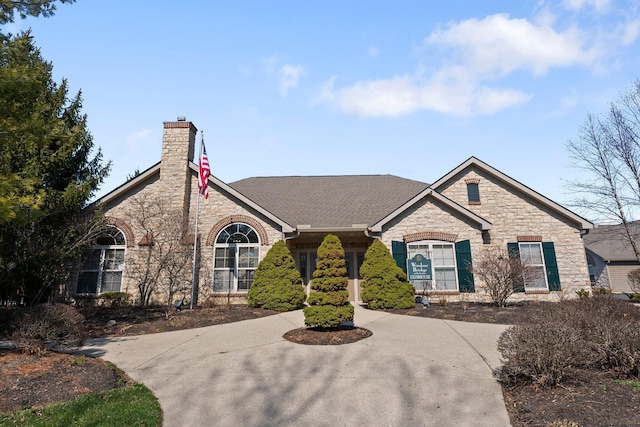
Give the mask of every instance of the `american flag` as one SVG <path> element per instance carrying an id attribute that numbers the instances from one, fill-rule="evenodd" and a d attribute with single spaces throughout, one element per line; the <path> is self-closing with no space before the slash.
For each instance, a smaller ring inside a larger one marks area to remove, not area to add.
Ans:
<path id="1" fill-rule="evenodd" d="M 205 146 L 202 140 L 202 152 L 201 157 L 199 163 L 199 172 L 198 183 L 199 193 L 204 195 L 206 200 L 208 197 L 208 178 L 210 174 L 210 168 Z"/>

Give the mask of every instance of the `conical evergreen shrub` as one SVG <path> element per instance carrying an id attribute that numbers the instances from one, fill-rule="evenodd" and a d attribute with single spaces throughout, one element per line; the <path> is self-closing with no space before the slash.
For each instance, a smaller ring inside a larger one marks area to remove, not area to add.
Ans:
<path id="1" fill-rule="evenodd" d="M 311 284 L 311 292 L 308 299 L 309 306 L 304 308 L 305 324 L 310 327 L 327 328 L 337 328 L 341 323 L 354 320 L 354 309 L 348 300 L 348 280 L 344 250 L 337 236 L 329 234 L 324 239 L 317 252 L 318 260 Z"/>
<path id="2" fill-rule="evenodd" d="M 306 297 L 300 274 L 296 268 L 295 261 L 284 241 L 278 241 L 272 247 L 258 266 L 255 273 L 254 280 L 248 292 L 248 305 L 252 307 L 259 307 L 283 312 L 301 308 Z"/>
<path id="3" fill-rule="evenodd" d="M 397 265 L 387 247 L 380 240 L 375 240 L 366 252 L 364 261 L 359 270 L 363 280 L 361 284 L 361 298 L 371 309 L 392 308 L 412 308 L 415 304 L 415 291 L 411 283 L 407 282 L 407 276 Z"/>

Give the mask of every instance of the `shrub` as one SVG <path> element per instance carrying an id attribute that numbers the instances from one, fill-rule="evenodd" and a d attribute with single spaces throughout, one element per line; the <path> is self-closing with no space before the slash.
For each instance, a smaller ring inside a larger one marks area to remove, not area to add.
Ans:
<path id="1" fill-rule="evenodd" d="M 10 338 L 18 350 L 37 354 L 46 351 L 46 344 L 71 345 L 80 345 L 85 337 L 84 316 L 76 309 L 66 304 L 52 304 L 46 303 L 37 305 L 25 311 L 19 315 Z"/>
<path id="2" fill-rule="evenodd" d="M 502 371 L 502 377 L 507 383 L 530 382 L 543 386 L 555 386 L 576 367 L 582 366 L 584 360 L 588 358 L 583 341 L 578 332 L 570 326 L 554 324 L 548 325 L 534 324 L 511 327 L 502 333 L 498 341 L 498 349 L 506 359 Z"/>
<path id="3" fill-rule="evenodd" d="M 361 297 L 364 303 L 368 303 L 369 308 L 375 309 L 386 308 L 412 308 L 415 304 L 415 291 L 412 285 L 407 280 L 407 276 L 396 264 L 387 247 L 380 240 L 375 240 L 366 252 L 364 261 L 360 269 L 363 280 L 361 288 Z"/>
<path id="4" fill-rule="evenodd" d="M 586 298 L 590 296 L 589 290 L 581 289 L 576 291 L 576 295 L 580 298 Z"/>
<path id="5" fill-rule="evenodd" d="M 329 234 L 324 239 L 317 252 L 318 259 L 316 269 L 313 274 L 313 280 L 311 284 L 312 291 L 308 300 L 310 306 L 304 308 L 305 324 L 310 327 L 329 328 L 338 328 L 342 322 L 353 321 L 354 310 L 348 300 L 348 281 L 344 250 L 337 236 Z"/>
<path id="6" fill-rule="evenodd" d="M 630 283 L 631 290 L 636 294 L 640 294 L 640 268 L 629 271 L 627 275 L 629 283 Z"/>
<path id="7" fill-rule="evenodd" d="M 249 290 L 247 300 L 249 306 L 275 310 L 283 312 L 301 308 L 305 299 L 305 292 L 302 286 L 302 279 L 296 267 L 294 259 L 284 241 L 278 241 L 272 247 L 260 263 L 255 273 L 254 280 Z"/>
<path id="8" fill-rule="evenodd" d="M 503 378 L 508 382 L 526 381 L 544 385 L 556 385 L 576 367 L 585 368 L 593 367 L 608 370 L 612 370 L 620 376 L 638 376 L 640 372 L 640 310 L 627 303 L 608 296 L 596 295 L 592 298 L 581 298 L 573 300 L 567 300 L 549 306 L 532 318 L 530 324 L 509 329 L 500 336 L 498 348 L 505 359 Z"/>
<path id="9" fill-rule="evenodd" d="M 517 290 L 524 288 L 523 278 L 526 277 L 532 280 L 538 277 L 539 273 L 534 268 L 529 265 L 515 253 L 510 251 L 506 248 L 495 246 L 491 246 L 484 249 L 481 256 L 470 269 L 470 272 L 480 279 L 484 284 L 484 289 L 491 300 L 500 307 L 504 307 L 508 298 Z"/>
<path id="10" fill-rule="evenodd" d="M 100 294 L 99 298 L 109 303 L 109 306 L 113 307 L 126 306 L 131 306 L 132 297 L 130 294 L 123 292 L 106 292 L 101 294 Z"/>

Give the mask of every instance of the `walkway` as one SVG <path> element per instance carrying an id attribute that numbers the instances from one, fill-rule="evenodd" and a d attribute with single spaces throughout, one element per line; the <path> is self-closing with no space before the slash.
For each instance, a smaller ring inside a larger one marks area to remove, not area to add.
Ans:
<path id="1" fill-rule="evenodd" d="M 500 389 L 491 371 L 500 365 L 495 341 L 506 326 L 448 321 L 376 312 L 356 307 L 355 324 L 372 330 L 373 336 L 356 343 L 337 346 L 309 346 L 292 344 L 281 337 L 287 331 L 304 325 L 303 313 L 299 311 L 234 323 L 196 329 L 132 337 L 91 340 L 83 351 L 111 361 L 136 380 L 148 386 L 158 398 L 163 409 L 165 426 L 269 426 L 292 425 L 325 426 L 510 426 Z"/>

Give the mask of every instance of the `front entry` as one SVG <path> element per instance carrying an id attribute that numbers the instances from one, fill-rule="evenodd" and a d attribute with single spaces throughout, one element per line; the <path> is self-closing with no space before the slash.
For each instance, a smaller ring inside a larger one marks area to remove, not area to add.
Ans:
<path id="1" fill-rule="evenodd" d="M 361 278 L 359 270 L 364 260 L 364 256 L 365 252 L 361 250 L 345 250 L 345 258 L 347 270 L 347 274 L 349 279 L 348 289 L 350 301 L 360 301 L 359 288 L 359 282 Z M 317 259 L 317 253 L 314 251 L 296 253 L 296 262 L 308 294 L 310 290 L 309 284 L 313 278 L 313 273 L 315 270 Z"/>
<path id="2" fill-rule="evenodd" d="M 349 301 L 360 301 L 359 282 L 361 280 L 360 271 L 359 271 L 364 259 L 365 251 L 347 250 L 345 252 L 345 257 L 347 272 L 349 279 L 348 289 L 349 293 Z"/>

